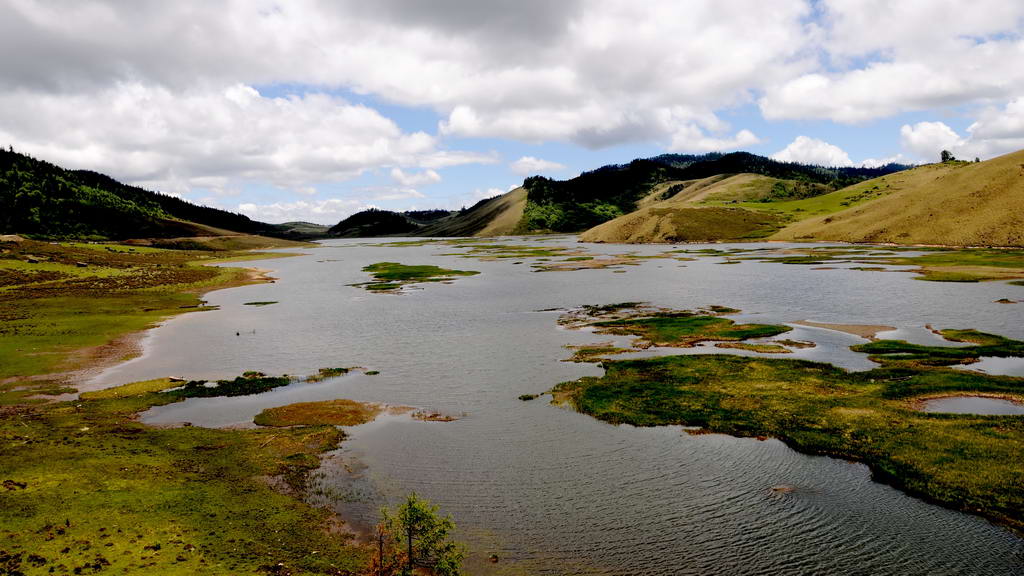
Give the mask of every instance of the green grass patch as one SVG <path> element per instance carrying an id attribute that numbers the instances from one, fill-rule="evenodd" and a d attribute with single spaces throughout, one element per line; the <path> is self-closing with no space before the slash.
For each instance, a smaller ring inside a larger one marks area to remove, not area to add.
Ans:
<path id="1" fill-rule="evenodd" d="M 418 283 L 439 282 L 450 281 L 458 277 L 472 276 L 480 273 L 476 271 L 471 271 L 447 269 L 431 265 L 408 265 L 391 262 L 381 262 L 364 267 L 362 271 L 369 272 L 375 280 L 368 283 L 352 284 L 373 292 L 392 292 L 400 290 L 404 286 Z"/>
<path id="2" fill-rule="evenodd" d="M 628 318 L 597 322 L 593 324 L 598 333 L 635 336 L 656 346 L 671 346 L 682 347 L 691 346 L 704 341 L 735 341 L 773 336 L 790 331 L 790 327 L 782 325 L 748 324 L 737 324 L 732 319 L 687 312 L 664 313 L 650 317 Z"/>
<path id="3" fill-rule="evenodd" d="M 184 384 L 181 388 L 168 391 L 166 394 L 176 397 L 187 398 L 234 397 L 258 394 L 293 383 L 291 379 L 286 377 L 270 377 L 258 372 L 248 372 L 243 375 L 231 380 L 220 380 L 212 385 L 205 381 L 190 381 Z"/>
<path id="4" fill-rule="evenodd" d="M 320 368 L 316 374 L 306 377 L 305 381 L 309 383 L 313 383 L 322 381 L 326 379 L 338 377 L 349 373 L 354 368 L 337 367 L 333 368 Z"/>
<path id="5" fill-rule="evenodd" d="M 569 255 L 570 250 L 566 247 L 556 246 L 552 247 L 542 246 L 533 246 L 517 244 L 505 244 L 453 241 L 452 246 L 456 248 L 467 248 L 465 252 L 450 253 L 445 255 L 479 259 L 484 261 L 508 259 L 547 258 Z"/>
<path id="6" fill-rule="evenodd" d="M 362 569 L 368 555 L 342 534 L 328 532 L 329 514 L 271 487 L 302 494 L 307 474 L 318 465 L 318 454 L 336 447 L 344 434 L 330 426 L 265 430 L 221 430 L 190 427 L 156 430 L 134 420 L 135 414 L 151 406 L 175 401 L 175 397 L 154 392 L 171 382 L 153 381 L 90 394 L 79 401 L 5 409 L 0 421 L 0 444 L 5 478 L 12 488 L 0 490 L 0 529 L 7 573 L 146 573 L 176 575 L 289 573 L 294 574 L 331 574 Z"/>
<path id="7" fill-rule="evenodd" d="M 941 330 L 939 334 L 951 341 L 973 343 L 975 346 L 961 347 L 947 347 L 918 345 L 899 340 L 881 340 L 853 346 L 851 350 L 869 354 L 869 358 L 884 365 L 929 366 L 947 366 L 973 363 L 984 357 L 1024 357 L 1024 342 L 972 330 Z"/>
<path id="8" fill-rule="evenodd" d="M 759 353 L 780 354 L 793 353 L 790 349 L 779 344 L 767 343 L 728 342 L 721 342 L 714 345 L 718 348 L 727 349 L 737 349 Z"/>
<path id="9" fill-rule="evenodd" d="M 567 348 L 573 351 L 572 356 L 564 361 L 571 362 L 584 363 L 597 362 L 608 356 L 625 353 L 634 351 L 627 348 L 622 348 L 607 344 L 599 344 L 597 345 L 567 346 Z"/>

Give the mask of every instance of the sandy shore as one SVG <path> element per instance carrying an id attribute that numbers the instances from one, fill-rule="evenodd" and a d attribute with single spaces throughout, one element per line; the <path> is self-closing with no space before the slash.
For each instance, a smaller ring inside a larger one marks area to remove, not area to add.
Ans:
<path id="1" fill-rule="evenodd" d="M 896 330 L 896 327 L 884 325 L 835 324 L 829 323 L 823 323 L 804 320 L 788 323 L 795 325 L 833 330 L 855 335 L 867 339 L 874 340 L 878 333 L 888 331 Z"/>

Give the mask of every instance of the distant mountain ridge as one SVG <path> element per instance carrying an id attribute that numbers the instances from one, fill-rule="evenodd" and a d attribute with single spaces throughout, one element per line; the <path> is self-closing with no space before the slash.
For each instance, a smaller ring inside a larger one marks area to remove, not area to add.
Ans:
<path id="1" fill-rule="evenodd" d="M 329 235 L 344 237 L 391 235 L 440 236 L 485 236 L 547 232 L 581 232 L 634 211 L 645 201 L 665 200 L 681 190 L 685 182 L 727 174 L 759 174 L 784 182 L 780 193 L 802 197 L 827 193 L 857 182 L 906 169 L 903 165 L 893 164 L 875 168 L 841 167 L 824 167 L 783 162 L 744 152 L 727 154 L 713 153 L 698 155 L 668 154 L 601 167 L 567 180 L 555 180 L 540 176 L 526 177 L 523 186 L 503 195 L 481 201 L 471 207 L 445 214 L 429 222 L 416 218 L 412 212 L 404 213 L 372 209 L 353 215 L 331 228 Z M 653 190 L 660 190 L 661 198 L 650 197 Z"/>

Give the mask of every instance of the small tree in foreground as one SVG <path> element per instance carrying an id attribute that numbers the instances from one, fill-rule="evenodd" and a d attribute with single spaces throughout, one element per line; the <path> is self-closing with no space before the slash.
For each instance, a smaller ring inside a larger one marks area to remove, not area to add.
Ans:
<path id="1" fill-rule="evenodd" d="M 404 502 L 393 510 L 382 509 L 382 519 L 377 528 L 377 548 L 372 571 L 373 575 L 386 576 L 398 575 L 410 576 L 418 571 L 436 576 L 457 576 L 461 574 L 461 565 L 465 555 L 463 546 L 450 539 L 455 526 L 450 516 L 440 517 L 437 507 L 413 493 Z"/>

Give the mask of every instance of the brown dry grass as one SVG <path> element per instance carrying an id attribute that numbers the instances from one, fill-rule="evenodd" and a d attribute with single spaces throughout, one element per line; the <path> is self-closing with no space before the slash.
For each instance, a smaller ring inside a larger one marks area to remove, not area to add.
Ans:
<path id="1" fill-rule="evenodd" d="M 753 211 L 738 207 L 702 206 L 696 205 L 706 200 L 756 200 L 766 196 L 778 179 L 752 174 L 732 175 L 719 175 L 699 180 L 665 183 L 657 187 L 642 202 L 638 210 L 597 226 L 581 234 L 580 240 L 587 242 L 632 243 L 658 243 L 691 242 L 758 238 L 769 235 L 780 228 L 785 220 L 774 214 Z M 673 185 L 683 185 L 682 189 L 669 199 L 651 202 Z"/>
<path id="2" fill-rule="evenodd" d="M 524 188 L 520 187 L 500 197 L 496 203 L 497 213 L 487 225 L 474 235 L 480 237 L 488 237 L 510 235 L 514 230 L 522 218 L 528 194 Z"/>
<path id="3" fill-rule="evenodd" d="M 814 327 L 843 332 L 869 339 L 874 339 L 876 335 L 880 332 L 895 330 L 895 327 L 883 325 L 836 324 L 807 321 L 790 322 L 792 324 L 810 327 Z"/>
<path id="4" fill-rule="evenodd" d="M 953 163 L 922 166 L 888 178 L 893 190 L 884 196 L 830 215 L 812 218 L 790 225 L 771 238 L 779 240 L 816 240 L 964 246 L 1024 246 L 1024 150 L 979 163 Z M 863 187 L 874 181 L 869 181 L 856 186 Z"/>
<path id="5" fill-rule="evenodd" d="M 319 402 L 305 402 L 265 409 L 254 418 L 254 422 L 261 426 L 270 426 L 279 427 L 303 425 L 323 425 L 352 426 L 369 422 L 373 420 L 382 413 L 385 407 L 379 404 L 364 403 L 346 399 L 337 399 Z"/>

